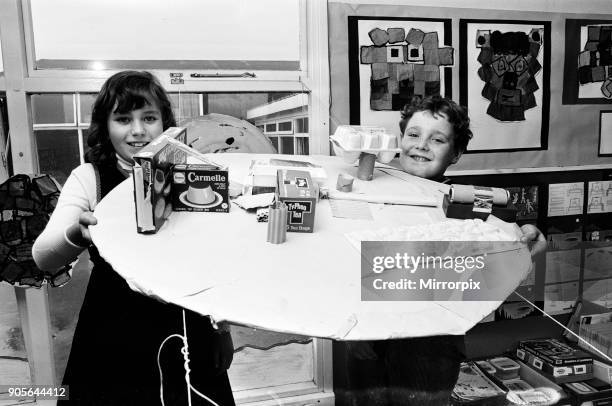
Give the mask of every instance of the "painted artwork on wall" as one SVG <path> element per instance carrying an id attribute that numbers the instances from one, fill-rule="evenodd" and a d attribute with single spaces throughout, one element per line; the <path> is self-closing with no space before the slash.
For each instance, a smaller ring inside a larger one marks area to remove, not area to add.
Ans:
<path id="1" fill-rule="evenodd" d="M 510 200 L 509 207 L 517 210 L 517 220 L 521 221 L 526 220 L 536 220 L 538 216 L 538 185 L 532 186 L 511 187 L 507 188 L 510 194 Z"/>
<path id="2" fill-rule="evenodd" d="M 600 20 L 566 19 L 565 36 L 566 40 L 565 48 L 564 83 L 562 104 L 599 104 L 612 103 L 612 20 Z"/>
<path id="3" fill-rule="evenodd" d="M 383 126 L 392 133 L 398 133 L 399 111 L 415 96 L 423 97 L 440 94 L 451 98 L 451 68 L 454 63 L 454 50 L 451 46 L 451 20 L 421 19 L 405 19 L 377 17 L 362 17 L 350 16 L 349 21 L 349 63 L 350 85 L 350 118 L 351 124 Z"/>
<path id="4" fill-rule="evenodd" d="M 468 152 L 496 152 L 522 150 L 541 150 L 547 148 L 548 123 L 549 117 L 550 37 L 550 22 L 539 21 L 473 20 L 460 20 L 460 103 L 468 108 L 474 137 L 468 146 Z"/>
<path id="5" fill-rule="evenodd" d="M 598 156 L 612 156 L 612 111 L 600 111 L 599 136 L 599 143 Z"/>

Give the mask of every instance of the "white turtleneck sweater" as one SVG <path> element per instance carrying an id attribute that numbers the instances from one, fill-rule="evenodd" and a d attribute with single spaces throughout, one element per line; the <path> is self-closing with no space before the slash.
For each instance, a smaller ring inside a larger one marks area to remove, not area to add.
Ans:
<path id="1" fill-rule="evenodd" d="M 78 227 L 79 216 L 83 213 L 88 211 L 93 212 L 97 204 L 97 185 L 94 167 L 90 164 L 83 164 L 73 170 L 64 185 L 55 208 L 45 229 L 36 240 L 32 249 L 33 259 L 41 270 L 54 271 L 75 261 L 77 257 L 86 247 L 73 242 L 69 238 L 71 228 Z M 132 164 L 118 156 L 118 169 L 127 177 L 131 172 Z"/>

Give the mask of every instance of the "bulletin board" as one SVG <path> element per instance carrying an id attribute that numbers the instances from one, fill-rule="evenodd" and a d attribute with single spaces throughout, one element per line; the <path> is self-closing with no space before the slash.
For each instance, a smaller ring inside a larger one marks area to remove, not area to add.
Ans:
<path id="1" fill-rule="evenodd" d="M 451 88 L 453 100 L 460 102 L 462 81 L 460 74 L 461 55 L 460 20 L 482 20 L 528 22 L 545 22 L 550 24 L 550 46 L 543 48 L 550 52 L 550 59 L 548 124 L 542 124 L 542 132 L 530 135 L 529 144 L 495 146 L 489 149 L 492 137 L 499 133 L 496 127 L 492 129 L 477 130 L 470 144 L 470 150 L 450 170 L 493 170 L 503 168 L 527 168 L 590 165 L 612 165 L 612 157 L 598 153 L 600 111 L 605 109 L 603 105 L 582 103 L 568 104 L 562 101 L 562 95 L 566 90 L 566 40 L 572 40 L 566 33 L 566 20 L 582 19 L 604 23 L 612 20 L 612 12 L 593 14 L 576 14 L 551 11 L 515 10 L 501 10 L 478 8 L 397 5 L 391 4 L 361 4 L 356 2 L 344 3 L 339 0 L 328 3 L 330 76 L 331 101 L 330 108 L 330 135 L 340 125 L 360 123 L 360 104 L 351 103 L 356 93 L 355 74 L 351 74 L 351 67 L 358 61 L 359 45 L 348 36 L 350 20 L 367 18 L 380 20 L 389 19 L 395 20 L 420 18 L 436 20 L 451 20 L 452 39 L 443 45 L 454 47 L 454 65 L 443 68 L 451 70 Z M 391 114 L 390 125 L 394 134 L 399 134 L 399 111 Z M 538 78 L 544 79 L 544 59 Z M 544 97 L 544 91 L 540 89 L 533 93 Z M 469 112 L 472 117 L 472 102 L 468 101 Z M 480 91 L 485 84 L 481 80 Z M 481 141 L 486 145 L 478 146 Z"/>

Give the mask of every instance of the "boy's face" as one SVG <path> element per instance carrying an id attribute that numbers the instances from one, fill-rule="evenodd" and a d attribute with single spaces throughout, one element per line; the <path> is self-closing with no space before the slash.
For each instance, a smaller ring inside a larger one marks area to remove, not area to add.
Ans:
<path id="1" fill-rule="evenodd" d="M 421 111 L 413 114 L 406 126 L 401 143 L 400 164 L 405 171 L 416 176 L 436 180 L 442 177 L 448 166 L 456 162 L 461 154 L 455 152 L 454 135 L 453 129 L 445 114 L 433 114 L 428 111 Z"/>

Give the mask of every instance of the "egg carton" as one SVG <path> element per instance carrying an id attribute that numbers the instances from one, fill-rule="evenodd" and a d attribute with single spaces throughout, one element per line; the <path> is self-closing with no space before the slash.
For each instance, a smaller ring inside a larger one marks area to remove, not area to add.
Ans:
<path id="1" fill-rule="evenodd" d="M 348 163 L 354 163 L 362 153 L 369 153 L 375 155 L 377 160 L 382 163 L 388 163 L 402 150 L 398 147 L 399 141 L 396 135 L 388 133 L 385 128 L 381 127 L 368 126 L 340 125 L 335 132 L 330 138 L 335 154 L 342 157 Z"/>

